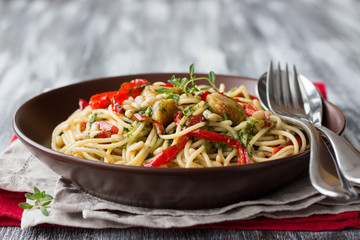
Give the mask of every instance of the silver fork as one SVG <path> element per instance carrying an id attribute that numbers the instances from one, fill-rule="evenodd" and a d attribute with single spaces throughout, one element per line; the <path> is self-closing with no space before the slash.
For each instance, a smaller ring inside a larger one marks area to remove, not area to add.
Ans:
<path id="1" fill-rule="evenodd" d="M 337 165 L 330 153 L 325 143 L 316 129 L 308 120 L 303 117 L 305 113 L 303 100 L 301 94 L 296 71 L 295 66 L 292 77 L 289 77 L 289 73 L 287 63 L 286 66 L 285 71 L 282 71 L 279 63 L 277 71 L 273 71 L 272 63 L 271 62 L 267 74 L 267 100 L 270 110 L 281 116 L 282 119 L 293 124 L 300 126 L 307 134 L 310 140 L 310 155 L 309 174 L 311 182 L 315 189 L 321 193 L 332 198 L 348 200 L 356 198 L 357 194 L 355 190 L 347 181 L 339 170 Z"/>

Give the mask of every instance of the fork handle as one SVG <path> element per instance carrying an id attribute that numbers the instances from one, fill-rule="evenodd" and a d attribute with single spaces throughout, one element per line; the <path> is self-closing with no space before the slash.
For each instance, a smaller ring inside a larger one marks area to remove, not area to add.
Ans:
<path id="1" fill-rule="evenodd" d="M 354 183 L 360 184 L 360 153 L 348 142 L 342 137 L 336 134 L 332 131 L 324 126 L 315 126 L 323 133 L 324 133 L 330 142 L 334 152 L 336 160 L 342 173 L 343 173 L 345 178 Z"/>
<path id="2" fill-rule="evenodd" d="M 315 189 L 321 193 L 325 195 L 333 198 L 346 200 L 353 199 L 357 198 L 357 193 L 353 187 L 349 183 L 338 169 L 337 163 L 336 162 L 331 155 L 328 149 L 319 132 L 315 127 L 315 126 L 305 119 L 300 120 L 295 118 L 283 117 L 285 121 L 292 123 L 301 127 L 305 130 L 310 139 L 310 155 L 309 174 L 311 182 Z"/>

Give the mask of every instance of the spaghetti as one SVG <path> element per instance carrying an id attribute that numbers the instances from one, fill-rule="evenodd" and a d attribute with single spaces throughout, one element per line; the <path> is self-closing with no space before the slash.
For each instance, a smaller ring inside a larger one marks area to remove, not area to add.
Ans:
<path id="1" fill-rule="evenodd" d="M 123 84 L 118 91 L 102 93 L 92 96 L 89 102 L 80 99 L 79 103 L 80 107 L 68 119 L 61 123 L 54 129 L 52 137 L 52 149 L 63 153 L 90 160 L 116 164 L 151 167 L 180 167 L 185 168 L 226 166 L 262 162 L 285 157 L 303 152 L 307 147 L 307 140 L 301 129 L 283 122 L 278 116 L 262 108 L 257 98 L 249 95 L 245 87 L 241 86 L 226 92 L 224 84 L 220 84 L 219 90 L 214 83 L 215 75 L 211 72 L 208 79 L 211 86 L 199 85 L 193 83 L 200 78 L 195 78 L 190 70 L 190 78 L 179 79 L 174 77 L 168 83 L 158 82 L 151 84 L 146 79 L 136 79 Z M 192 89 L 187 85 L 191 83 Z"/>

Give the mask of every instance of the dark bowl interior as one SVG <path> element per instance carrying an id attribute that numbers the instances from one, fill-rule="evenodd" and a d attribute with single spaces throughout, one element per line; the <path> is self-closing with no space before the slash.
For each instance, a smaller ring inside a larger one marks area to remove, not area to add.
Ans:
<path id="1" fill-rule="evenodd" d="M 15 132 L 18 137 L 37 158 L 58 174 L 71 181 L 83 190 L 89 193 L 108 200 L 129 205 L 152 208 L 191 209 L 199 209 L 220 207 L 238 201 L 258 198 L 274 190 L 298 176 L 308 168 L 309 152 L 277 160 L 240 166 L 236 166 L 196 169 L 173 169 L 137 167 L 116 165 L 91 161 L 63 154 L 50 149 L 51 134 L 56 125 L 67 118 L 74 111 L 78 108 L 78 98 L 89 99 L 91 95 L 106 91 L 113 91 L 118 89 L 122 83 L 137 78 L 145 78 L 151 82 L 158 81 L 167 81 L 174 73 L 152 73 L 99 79 L 82 82 L 53 90 L 34 97 L 22 105 L 15 114 L 13 124 Z M 339 135 L 346 125 L 344 116 L 338 108 L 325 100 L 324 124 Z M 216 81 L 225 83 L 227 89 L 242 85 L 246 86 L 250 94 L 255 95 L 255 88 L 257 81 L 254 79 L 234 76 L 218 75 Z M 175 73 L 178 77 L 187 76 L 187 74 Z"/>

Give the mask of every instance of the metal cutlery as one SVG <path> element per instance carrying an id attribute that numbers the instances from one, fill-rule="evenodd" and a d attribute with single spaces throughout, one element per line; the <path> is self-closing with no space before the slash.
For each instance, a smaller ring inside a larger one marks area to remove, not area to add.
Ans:
<path id="1" fill-rule="evenodd" d="M 360 184 L 360 153 L 356 150 L 342 137 L 336 134 L 321 124 L 322 120 L 322 113 L 323 109 L 322 102 L 322 98 L 316 88 L 310 80 L 305 77 L 301 75 L 297 75 L 295 67 L 294 69 L 294 73 L 298 78 L 300 84 L 300 88 L 304 101 L 304 106 L 305 112 L 307 119 L 313 123 L 315 127 L 323 133 L 327 138 L 331 144 L 335 157 L 341 171 L 346 179 L 350 181 L 355 183 Z"/>
<path id="2" fill-rule="evenodd" d="M 272 63 L 270 63 L 266 78 L 260 78 L 258 84 L 258 91 L 261 103 L 280 116 L 283 120 L 299 126 L 306 132 L 310 139 L 310 158 L 309 173 L 311 182 L 316 189 L 321 193 L 327 196 L 338 199 L 343 199 L 347 200 L 356 198 L 357 194 L 355 190 L 347 181 L 339 170 L 337 164 L 333 159 L 326 145 L 321 136 L 314 126 L 307 118 L 304 108 L 304 104 L 297 80 L 296 70 L 290 78 L 287 65 L 285 71 L 281 71 L 280 64 L 277 70 L 273 71 Z M 306 103 L 305 106 L 309 107 Z"/>

